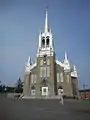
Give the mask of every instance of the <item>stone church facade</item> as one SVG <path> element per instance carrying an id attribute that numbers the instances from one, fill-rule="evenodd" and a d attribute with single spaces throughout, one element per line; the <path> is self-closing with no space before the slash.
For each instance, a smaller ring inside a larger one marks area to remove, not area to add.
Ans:
<path id="1" fill-rule="evenodd" d="M 39 40 L 37 52 L 36 56 L 36 60 L 34 64 L 31 63 L 31 59 L 29 55 L 28 61 L 26 64 L 25 70 L 24 81 L 23 93 L 24 97 L 27 96 L 36 96 L 34 97 L 43 96 L 53 96 L 58 95 L 58 90 L 61 89 L 63 90 L 63 94 L 66 96 L 72 97 L 74 96 L 78 96 L 78 80 L 77 71 L 75 65 L 71 66 L 68 59 L 66 52 L 65 53 L 65 57 L 63 62 L 61 62 L 56 59 L 54 47 L 54 43 L 51 29 L 48 26 L 48 14 L 46 10 L 45 17 L 45 23 L 44 30 L 43 34 L 41 31 L 39 34 Z"/>

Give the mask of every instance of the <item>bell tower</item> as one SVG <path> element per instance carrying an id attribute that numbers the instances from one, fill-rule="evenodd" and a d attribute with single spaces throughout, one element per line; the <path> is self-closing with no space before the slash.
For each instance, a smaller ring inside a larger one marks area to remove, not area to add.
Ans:
<path id="1" fill-rule="evenodd" d="M 51 28 L 49 28 L 48 21 L 48 13 L 46 9 L 45 14 L 45 22 L 44 26 L 44 30 L 43 34 L 42 31 L 40 31 L 39 36 L 39 41 L 37 53 L 37 57 L 40 57 L 44 55 L 44 54 L 48 56 L 51 56 L 52 55 L 53 57 L 54 53 L 54 48 L 53 39 L 52 35 Z"/>
<path id="2" fill-rule="evenodd" d="M 46 9 L 45 14 L 45 18 L 44 29 L 43 33 L 42 31 L 40 31 L 39 36 L 39 40 L 37 52 L 37 78 L 39 83 L 39 87 L 37 84 L 37 91 L 39 91 L 40 88 L 41 94 L 42 95 L 55 95 L 55 80 L 54 82 L 55 78 L 55 71 L 54 73 L 55 67 L 55 57 L 54 48 L 54 44 L 52 34 L 51 28 L 49 28 L 48 21 L 48 13 Z M 38 93 L 37 93 L 37 95 L 41 95 Z"/>

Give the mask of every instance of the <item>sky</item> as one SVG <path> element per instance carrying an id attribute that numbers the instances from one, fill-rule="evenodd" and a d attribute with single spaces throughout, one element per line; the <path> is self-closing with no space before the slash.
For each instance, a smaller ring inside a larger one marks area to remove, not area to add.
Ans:
<path id="1" fill-rule="evenodd" d="M 21 77 L 23 81 L 25 66 L 25 65 L 30 54 L 33 63 L 35 59 L 38 46 L 39 31 L 44 29 L 45 7 L 46 6 L 48 6 L 48 14 L 49 24 L 52 30 L 54 41 L 55 46 L 56 58 L 62 62 L 64 59 L 64 52 L 66 51 L 68 55 L 69 62 L 76 65 L 77 70 L 78 74 L 79 88 L 81 89 L 83 85 L 83 84 L 87 84 L 87 88 L 90 88 L 90 1 L 88 0 L 29 0 L 0 0 L 0 81 L 4 84 L 11 86 L 15 85 L 16 82 L 19 77 Z"/>

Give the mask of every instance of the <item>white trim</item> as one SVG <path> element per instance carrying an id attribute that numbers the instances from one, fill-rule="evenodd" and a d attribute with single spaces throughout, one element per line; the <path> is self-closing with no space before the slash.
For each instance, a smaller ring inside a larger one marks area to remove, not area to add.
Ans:
<path id="1" fill-rule="evenodd" d="M 68 66 L 64 65 L 64 71 L 66 72 L 70 72 L 70 66 Z"/>
<path id="2" fill-rule="evenodd" d="M 56 63 L 62 67 L 64 67 L 63 63 L 59 62 L 61 61 L 56 60 Z"/>
<path id="3" fill-rule="evenodd" d="M 51 36 L 50 32 L 45 33 L 44 31 L 41 36 L 44 37 L 47 35 L 47 36 Z"/>
<path id="4" fill-rule="evenodd" d="M 48 87 L 42 87 L 42 96 L 47 96 L 48 94 Z M 43 91 L 46 90 L 46 92 Z"/>
<path id="5" fill-rule="evenodd" d="M 78 77 L 77 74 L 77 72 L 71 72 L 71 77 Z"/>
<path id="6" fill-rule="evenodd" d="M 48 56 L 53 56 L 54 54 L 54 52 L 46 51 L 44 51 L 39 53 L 38 52 L 37 57 L 44 57 L 42 56 L 46 54 Z"/>
<path id="7" fill-rule="evenodd" d="M 29 70 L 32 70 L 35 66 L 36 68 L 36 63 L 34 63 L 31 67 L 31 69 Z"/>

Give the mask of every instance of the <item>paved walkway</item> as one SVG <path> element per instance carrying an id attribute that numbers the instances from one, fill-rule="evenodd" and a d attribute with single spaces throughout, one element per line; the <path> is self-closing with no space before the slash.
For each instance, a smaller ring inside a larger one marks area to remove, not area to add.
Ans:
<path id="1" fill-rule="evenodd" d="M 83 101 L 71 100 L 66 100 L 64 101 L 64 105 L 61 105 L 59 102 L 59 100 L 34 100 L 36 99 L 31 100 L 27 100 L 19 99 L 21 100 L 15 99 L 1 99 L 0 102 L 0 120 L 90 120 L 90 101 L 85 101 L 87 102 Z"/>

